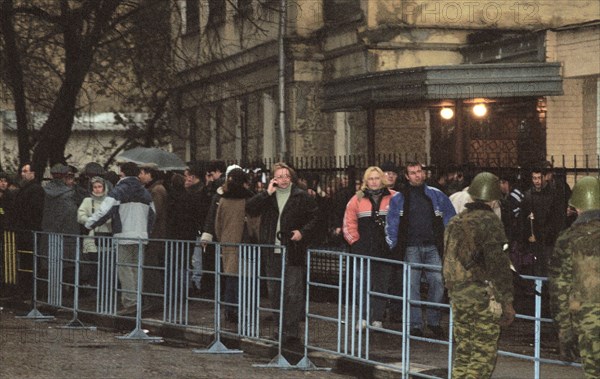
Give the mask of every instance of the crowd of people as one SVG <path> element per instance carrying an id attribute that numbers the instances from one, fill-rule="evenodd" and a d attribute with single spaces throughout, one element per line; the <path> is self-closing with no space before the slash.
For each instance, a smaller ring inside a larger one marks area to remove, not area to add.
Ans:
<path id="1" fill-rule="evenodd" d="M 269 245 L 264 260 L 267 277 L 280 277 L 282 268 L 281 246 L 287 247 L 284 296 L 276 282 L 268 283 L 268 293 L 272 306 L 277 308 L 281 297 L 284 302 L 282 333 L 284 343 L 299 342 L 305 295 L 306 248 L 313 246 L 341 249 L 360 255 L 444 267 L 440 269 L 411 267 L 410 298 L 417 301 L 425 291 L 430 303 L 443 303 L 446 289 L 456 319 L 455 338 L 457 342 L 456 377 L 490 377 L 501 324 L 509 325 L 514 317 L 511 263 L 520 273 L 550 277 L 549 300 L 560 327 L 561 355 L 573 360 L 574 342 L 578 336 L 585 367 L 597 375 L 599 340 L 582 338 L 582 330 L 600 336 L 599 299 L 599 199 L 598 178 L 583 179 L 573 193 L 563 177 L 557 177 L 548 162 L 530 170 L 530 177 L 516 177 L 511 172 L 479 173 L 471 166 L 449 167 L 437 176 L 430 176 L 421 162 L 407 162 L 402 169 L 393 162 L 367 168 L 359 181 L 354 170 L 322 182 L 318 174 L 298 172 L 281 161 L 268 172 L 212 161 L 208 165 L 191 163 L 183 173 L 164 173 L 153 164 L 123 163 L 118 176 L 91 162 L 79 173 L 67 164 L 56 164 L 49 169 L 52 179 L 43 185 L 29 163 L 21 165 L 19 184 L 0 172 L 0 228 L 15 231 L 19 250 L 33 250 L 32 231 L 56 232 L 83 237 L 82 250 L 86 260 L 94 262 L 100 249 L 94 236 L 111 236 L 118 239 L 119 279 L 123 314 L 136 308 L 138 244 L 143 241 L 145 265 L 161 267 L 162 239 L 197 241 L 207 250 L 212 242 L 235 243 L 249 242 Z M 222 248 L 221 265 L 224 276 L 225 318 L 237 323 L 238 257 L 235 247 Z M 414 305 L 410 307 L 410 334 L 417 337 L 429 333 L 435 338 L 448 338 L 440 322 L 440 308 Z M 373 263 L 370 287 L 378 293 L 402 294 L 402 273 L 389 265 Z M 396 322 L 402 315 L 400 304 L 373 297 L 361 317 L 363 329 L 368 318 L 374 328 L 382 328 L 385 317 Z M 593 316 L 572 317 L 573 308 L 564 307 L 573 295 L 564 291 L 573 275 L 584 266 L 587 273 L 597 274 L 595 279 L 574 284 L 594 287 L 595 291 L 577 289 L 579 306 Z M 63 257 L 70 261 L 74 258 L 76 237 L 65 239 Z M 162 280 L 144 273 L 144 291 L 152 291 Z M 94 270 L 82 270 L 81 281 L 94 285 Z M 569 236 L 582 228 L 586 243 L 573 242 Z M 519 288 L 522 296 L 532 294 L 533 288 Z M 360 272 L 357 281 L 368 277 Z"/>

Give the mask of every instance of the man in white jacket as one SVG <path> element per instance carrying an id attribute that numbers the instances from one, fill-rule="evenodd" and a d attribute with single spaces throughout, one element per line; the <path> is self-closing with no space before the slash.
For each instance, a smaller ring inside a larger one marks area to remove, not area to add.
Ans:
<path id="1" fill-rule="evenodd" d="M 143 185 L 138 178 L 140 169 L 135 163 L 127 162 L 120 166 L 121 179 L 109 193 L 99 208 L 85 223 L 85 228 L 92 229 L 112 219 L 114 237 L 118 239 L 118 277 L 122 288 L 121 301 L 124 308 L 122 313 L 128 313 L 135 310 L 137 302 L 136 292 L 137 288 L 137 269 L 139 249 L 143 249 L 146 244 L 153 226 L 155 217 L 155 208 L 150 194 Z"/>

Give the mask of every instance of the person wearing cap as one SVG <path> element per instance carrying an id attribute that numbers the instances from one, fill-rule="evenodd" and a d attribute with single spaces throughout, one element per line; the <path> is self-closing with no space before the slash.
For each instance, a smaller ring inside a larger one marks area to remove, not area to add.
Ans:
<path id="1" fill-rule="evenodd" d="M 172 198 L 171 211 L 169 219 L 170 229 L 170 237 L 178 240 L 195 241 L 202 229 L 204 219 L 201 214 L 203 195 L 202 190 L 203 186 L 202 179 L 204 175 L 201 165 L 195 163 L 191 163 L 184 172 L 183 178 L 182 189 L 176 191 L 172 191 Z"/>
<path id="2" fill-rule="evenodd" d="M 42 230 L 45 232 L 64 234 L 63 239 L 63 251 L 62 249 L 63 266 L 70 268 L 64 272 L 70 282 L 74 277 L 74 266 L 76 243 L 77 238 L 73 236 L 80 235 L 80 229 L 77 219 L 77 213 L 79 205 L 79 197 L 72 185 L 71 171 L 67 165 L 61 163 L 57 163 L 51 167 L 50 171 L 52 178 L 44 187 L 45 194 L 42 223 Z M 43 246 L 46 246 L 48 235 L 42 235 Z M 49 254 L 49 248 L 42 250 L 42 254 Z M 46 267 L 47 261 L 41 260 L 42 268 Z"/>
<path id="3" fill-rule="evenodd" d="M 380 167 L 384 174 L 385 179 L 385 183 L 388 189 L 393 190 L 397 192 L 402 190 L 402 184 L 399 180 L 399 168 L 394 162 L 390 161 L 385 161 Z"/>
<path id="4" fill-rule="evenodd" d="M 215 235 L 215 220 L 219 201 L 223 194 L 223 185 L 227 179 L 228 175 L 232 170 L 237 169 L 241 169 L 240 165 L 235 164 L 231 164 L 225 171 L 225 175 L 222 180 L 219 173 L 219 179 L 217 183 L 222 183 L 215 191 L 211 199 L 209 208 L 205 218 L 202 230 L 201 237 L 201 241 L 205 242 L 213 242 Z"/>
<path id="5" fill-rule="evenodd" d="M 560 234 L 556 242 L 550 259 L 549 270 L 550 295 L 554 313 L 554 318 L 559 330 L 559 348 L 562 359 L 571 361 L 575 359 L 578 343 L 585 378 L 600 378 L 600 178 L 587 176 L 578 180 L 574 187 L 568 204 L 576 209 L 578 216 L 571 226 Z"/>
<path id="6" fill-rule="evenodd" d="M 168 230 L 167 225 L 169 214 L 169 206 L 168 208 L 169 197 L 160 172 L 157 165 L 152 163 L 147 163 L 139 166 L 140 170 L 138 177 L 141 182 L 150 193 L 155 209 L 155 216 L 154 225 L 150 237 L 154 241 L 150 241 L 145 252 L 145 259 L 144 264 L 149 267 L 144 270 L 144 292 L 155 294 L 163 294 L 162 284 L 164 264 L 164 242 L 159 240 L 168 238 Z M 156 305 L 158 297 L 152 299 L 152 305 Z"/>
<path id="7" fill-rule="evenodd" d="M 514 320 L 512 276 L 507 241 L 502 222 L 493 212 L 491 205 L 502 197 L 499 180 L 496 176 L 488 172 L 482 172 L 473 179 L 468 191 L 473 201 L 465 205 L 465 210 L 450 220 L 445 229 L 444 236 L 443 274 L 445 286 L 448 290 L 454 323 L 455 352 L 452 373 L 452 378 L 490 378 L 495 366 L 501 325 L 508 326 Z"/>
<path id="8" fill-rule="evenodd" d="M 568 204 L 572 191 L 566 180 L 566 176 L 564 168 L 560 173 L 553 167 L 553 163 L 549 161 L 542 162 L 542 173 L 544 177 L 544 181 L 550 186 L 555 194 L 555 199 L 557 211 L 556 217 L 558 217 L 563 225 L 561 225 L 561 230 L 563 230 L 570 226 L 577 217 L 576 211 L 571 207 Z"/>
<path id="9" fill-rule="evenodd" d="M 213 209 L 215 201 L 215 196 L 218 190 L 223 184 L 225 182 L 227 170 L 223 161 L 216 161 L 214 160 L 209 162 L 208 166 L 205 173 L 205 182 L 202 191 L 201 214 L 200 216 L 204 223 L 202 233 L 207 233 L 206 238 L 209 234 L 214 237 L 214 216 L 216 213 L 216 208 Z M 232 169 L 240 166 L 237 165 L 232 165 L 228 167 Z"/>
<path id="10" fill-rule="evenodd" d="M 218 160 L 214 160 L 209 162 L 206 172 L 205 177 L 205 185 L 203 191 L 207 200 L 207 211 L 211 200 L 217 189 L 222 186 L 225 180 L 223 175 L 226 171 L 225 162 Z"/>
<path id="11" fill-rule="evenodd" d="M 90 230 L 95 228 L 111 219 L 114 236 L 117 240 L 118 250 L 117 275 L 121 285 L 121 303 L 123 308 L 119 313 L 124 314 L 135 313 L 137 304 L 137 267 L 139 254 L 138 245 L 143 251 L 153 228 L 155 216 L 155 210 L 151 195 L 138 178 L 140 170 L 136 163 L 126 162 L 120 166 L 121 179 L 109 193 L 100 206 L 86 221 L 85 227 Z"/>

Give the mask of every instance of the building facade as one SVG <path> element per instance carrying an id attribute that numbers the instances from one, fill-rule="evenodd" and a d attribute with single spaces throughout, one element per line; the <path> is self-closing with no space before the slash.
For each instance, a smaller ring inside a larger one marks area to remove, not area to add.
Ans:
<path id="1" fill-rule="evenodd" d="M 223 159 L 250 161 L 281 156 L 282 151 L 293 157 L 363 154 L 371 159 L 380 153 L 399 153 L 437 165 L 469 163 L 490 166 L 528 165 L 552 155 L 570 160 L 600 153 L 600 7 L 599 1 L 540 0 L 524 2 L 507 1 L 287 0 L 282 55 L 278 37 L 281 1 L 269 0 L 253 1 L 181 0 L 178 14 L 172 15 L 174 33 L 182 35 L 178 42 L 185 53 L 180 60 L 179 81 L 172 86 L 177 98 L 172 124 L 180 138 L 173 141 L 174 149 L 190 160 Z M 280 87 L 280 75 L 286 85 Z"/>

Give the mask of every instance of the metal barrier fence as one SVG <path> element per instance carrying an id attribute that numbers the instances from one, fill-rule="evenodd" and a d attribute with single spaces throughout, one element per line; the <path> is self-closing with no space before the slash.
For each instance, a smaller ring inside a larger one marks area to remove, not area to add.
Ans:
<path id="1" fill-rule="evenodd" d="M 309 359 L 309 351 L 326 352 L 401 372 L 403 377 L 450 378 L 453 344 L 452 335 L 453 323 L 452 312 L 447 304 L 411 299 L 409 285 L 413 268 L 439 272 L 440 267 L 416 264 L 350 254 L 345 252 L 309 249 L 307 256 L 307 269 L 303 358 L 293 367 L 282 354 L 282 335 L 286 252 L 283 246 L 214 243 L 202 245 L 198 241 L 156 240 L 146 241 L 97 236 L 93 237 L 98 248 L 97 260 L 82 253 L 82 240 L 87 237 L 38 232 L 34 234 L 36 247 L 33 264 L 33 308 L 25 318 L 34 319 L 50 318 L 39 312 L 38 305 L 71 310 L 74 317 L 64 328 L 92 328 L 79 320 L 80 313 L 135 319 L 135 328 L 121 339 L 156 341 L 162 338 L 148 336 L 141 322 L 157 322 L 162 325 L 211 331 L 214 338 L 207 349 L 194 349 L 195 353 L 238 353 L 242 351 L 226 347 L 220 336 L 265 342 L 277 347 L 277 355 L 265 367 L 310 370 L 318 369 Z M 558 361 L 542 354 L 542 344 L 552 320 L 542 316 L 543 277 L 523 277 L 536 285 L 533 314 L 519 313 L 516 320 L 533 323 L 532 332 L 520 331 L 519 335 L 532 338 L 524 344 L 531 347 L 531 354 L 501 348 L 499 354 L 532 362 L 534 378 L 539 378 L 541 363 L 575 366 L 580 364 Z M 424 307 L 426 311 L 441 309 L 443 322 L 449 333 L 446 339 L 412 335 L 410 329 L 410 305 Z M 373 288 L 372 280 L 381 266 L 387 266 L 402 278 L 402 288 L 397 292 Z M 336 261 L 336 281 L 332 284 L 329 277 L 325 282 L 310 275 L 316 258 L 324 256 Z M 376 301 L 387 303 L 388 308 L 398 307 L 402 320 L 398 323 L 372 319 L 369 310 Z M 281 254 L 281 270 L 278 276 L 270 277 L 263 273 L 262 262 L 267 254 L 274 254 L 277 249 Z M 223 273 L 221 267 L 223 248 L 235 248 L 239 263 L 237 273 Z M 237 278 L 237 302 L 222 298 L 221 281 L 231 277 Z M 263 305 L 263 290 L 269 282 L 280 287 L 279 304 Z M 214 271 L 199 266 L 196 254 L 203 250 L 203 257 L 215 257 Z M 333 293 L 334 303 L 316 303 L 310 300 L 316 293 L 328 291 Z M 131 269 L 136 283 L 133 287 L 123 284 L 119 277 L 121 269 Z M 126 261 L 120 248 L 125 240 L 133 246 L 135 259 Z M 135 310 L 120 309 L 118 300 L 128 296 L 135 298 Z M 150 265 L 143 262 L 151 252 L 160 252 L 159 264 Z M 237 320 L 223 320 L 223 307 L 237 311 Z M 159 287 L 151 288 L 146 287 L 153 272 L 160 273 Z M 72 258 L 65 254 L 69 239 L 74 241 Z M 215 287 L 207 289 L 204 283 L 212 279 Z M 436 344 L 436 354 L 424 348 Z M 373 325 L 372 320 L 385 322 Z"/>
<path id="2" fill-rule="evenodd" d="M 79 320 L 79 314 L 84 313 L 115 317 L 135 318 L 135 329 L 120 339 L 156 341 L 162 338 L 149 336 L 142 326 L 142 322 L 152 320 L 158 315 L 160 322 L 165 325 L 214 331 L 214 339 L 207 349 L 193 349 L 194 353 L 239 353 L 243 351 L 227 348 L 220 339 L 222 335 L 259 341 L 278 346 L 278 354 L 268 364 L 256 366 L 279 368 L 293 368 L 282 354 L 282 333 L 283 317 L 285 273 L 287 252 L 284 246 L 266 245 L 206 243 L 201 245 L 198 241 L 164 240 L 140 240 L 100 236 L 92 237 L 40 232 L 33 234 L 36 239 L 33 269 L 33 309 L 23 318 L 34 319 L 46 319 L 52 317 L 43 315 L 37 308 L 43 306 L 72 311 L 74 318 L 63 327 L 68 328 L 92 328 Z M 237 273 L 223 274 L 221 267 L 223 247 L 235 247 L 239 263 Z M 281 257 L 281 273 L 277 276 L 268 276 L 261 273 L 261 261 L 265 254 L 276 254 Z M 228 277 L 235 277 L 237 282 L 238 302 L 229 302 L 222 298 L 221 280 Z M 278 304 L 267 306 L 261 303 L 261 289 L 270 282 L 280 287 Z M 192 265 L 194 254 L 202 251 L 204 256 L 213 254 L 215 264 L 214 271 Z M 82 253 L 82 243 L 83 239 L 93 239 L 97 248 L 97 260 L 90 259 L 89 254 Z M 214 291 L 204 291 L 191 285 L 194 278 L 208 280 L 211 276 L 214 283 Z M 235 322 L 224 325 L 222 307 L 234 308 L 237 315 Z M 119 299 L 135 297 L 135 310 L 120 307 Z M 148 254 L 161 254 L 158 265 L 145 264 Z M 124 283 L 123 269 L 133 272 L 134 286 Z M 127 250 L 120 248 L 124 245 L 134 246 L 135 259 L 126 259 Z M 158 278 L 152 274 L 159 273 L 159 285 L 143 279 Z M 66 245 L 73 247 L 74 257 L 68 257 Z M 205 312 L 210 307 L 213 312 Z"/>
<path id="3" fill-rule="evenodd" d="M 25 256 L 33 256 L 33 251 L 29 249 L 18 248 L 17 241 L 17 234 L 15 231 L 5 230 L 2 237 L 2 258 L 2 272 L 0 276 L 2 279 L 2 283 L 10 285 L 17 285 L 17 277 L 19 273 L 31 273 L 32 269 L 23 262 Z M 26 232 L 25 233 L 30 234 L 30 232 Z"/>
<path id="4" fill-rule="evenodd" d="M 453 316 L 450 307 L 446 304 L 411 299 L 409 284 L 414 268 L 440 272 L 441 267 L 422 264 L 413 264 L 393 260 L 355 255 L 349 253 L 309 249 L 308 253 L 305 345 L 305 349 L 336 354 L 350 359 L 384 367 L 401 372 L 403 377 L 443 378 L 438 371 L 447 372 L 447 377 L 451 378 L 453 349 Z M 581 367 L 578 363 L 566 362 L 541 356 L 541 347 L 546 333 L 542 333 L 543 329 L 549 330 L 553 321 L 542 316 L 542 284 L 547 278 L 524 276 L 522 278 L 535 284 L 535 307 L 532 314 L 518 313 L 515 319 L 533 323 L 532 333 L 526 331 L 519 334 L 533 338 L 525 344 L 533 346 L 532 355 L 500 349 L 498 354 L 532 362 L 532 373 L 534 378 L 540 378 L 540 363 Z M 448 331 L 448 338 L 442 339 L 411 335 L 410 326 L 410 305 L 422 306 L 427 311 L 435 308 L 448 311 L 442 318 Z M 388 310 L 394 302 L 401 304 L 402 318 L 400 325 L 392 323 L 373 325 L 372 320 L 370 312 L 372 302 L 383 299 L 389 301 Z M 324 282 L 310 277 L 314 256 L 327 255 L 337 260 L 339 269 L 336 283 Z M 382 266 L 403 274 L 401 293 L 393 294 L 389 291 L 377 291 L 372 287 L 372 276 L 382 274 Z M 337 295 L 336 306 L 316 311 L 311 308 L 310 294 L 319 291 L 331 291 Z M 423 343 L 439 345 L 435 353 L 428 349 L 427 354 L 423 354 Z M 397 349 L 396 354 L 381 354 L 382 346 L 389 348 L 390 344 Z M 332 340 L 326 341 L 314 337 L 324 333 L 330 335 Z M 426 362 L 436 361 L 435 369 Z M 400 339 L 401 345 L 394 344 L 394 339 Z M 371 354 L 377 348 L 378 354 Z M 377 266 L 379 271 L 373 269 Z"/>

